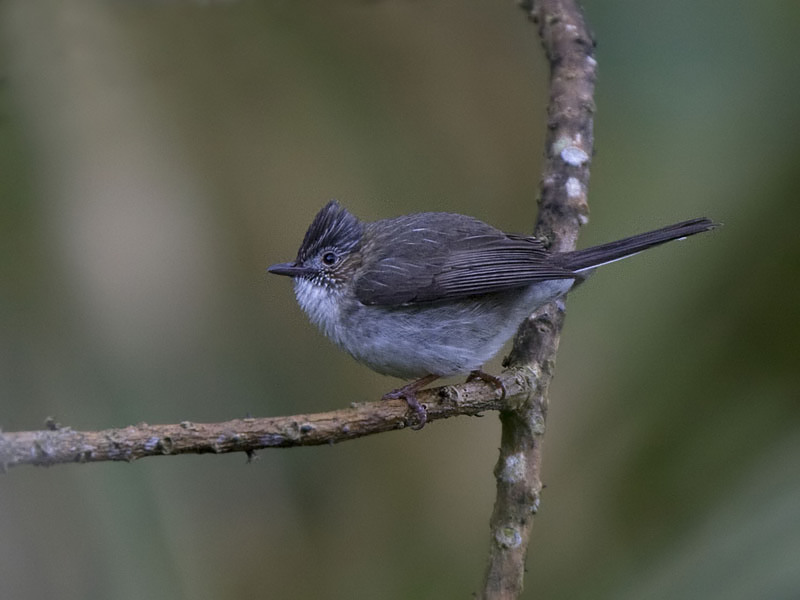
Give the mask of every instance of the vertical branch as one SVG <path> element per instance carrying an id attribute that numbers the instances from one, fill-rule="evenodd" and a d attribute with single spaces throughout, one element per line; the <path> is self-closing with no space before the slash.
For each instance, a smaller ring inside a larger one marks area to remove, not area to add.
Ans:
<path id="1" fill-rule="evenodd" d="M 597 63 L 593 57 L 594 43 L 575 0 L 527 0 L 522 3 L 538 30 L 550 67 L 548 126 L 536 234 L 549 240 L 553 251 L 564 252 L 575 248 L 580 225 L 586 222 L 588 214 L 587 189 L 593 145 L 594 82 Z M 489 561 L 481 597 L 487 600 L 517 598 L 522 590 L 526 556 L 534 516 L 539 506 L 541 489 L 541 455 L 548 401 L 548 389 L 553 373 L 560 334 L 564 319 L 564 303 L 559 300 L 538 310 L 521 325 L 505 365 L 527 375 L 532 382 L 530 395 L 517 409 L 501 412 L 502 433 L 500 455 L 495 470 L 497 494 L 490 525 L 491 533 Z"/>

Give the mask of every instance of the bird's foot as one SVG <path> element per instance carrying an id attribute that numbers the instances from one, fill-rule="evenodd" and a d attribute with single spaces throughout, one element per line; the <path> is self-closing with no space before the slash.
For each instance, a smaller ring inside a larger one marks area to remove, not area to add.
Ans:
<path id="1" fill-rule="evenodd" d="M 418 430 L 423 428 L 427 420 L 427 410 L 418 400 L 416 394 L 420 389 L 431 383 L 439 377 L 435 375 L 428 375 L 406 385 L 385 394 L 382 399 L 386 400 L 397 399 L 404 399 L 409 407 L 416 416 L 416 423 L 410 426 L 413 430 Z"/>
<path id="2" fill-rule="evenodd" d="M 507 391 L 504 385 L 500 379 L 479 369 L 470 372 L 468 377 L 466 383 L 479 379 L 495 387 L 495 389 L 501 392 L 500 400 L 504 400 L 507 394 Z"/>

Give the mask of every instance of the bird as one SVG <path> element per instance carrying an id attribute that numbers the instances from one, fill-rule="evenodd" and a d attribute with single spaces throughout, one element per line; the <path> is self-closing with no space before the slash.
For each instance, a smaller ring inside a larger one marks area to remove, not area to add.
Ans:
<path id="1" fill-rule="evenodd" d="M 468 374 L 501 386 L 497 378 L 482 371 L 483 364 L 494 356 L 513 335 L 522 321 L 538 308 L 566 294 L 598 267 L 664 243 L 708 231 L 719 225 L 708 218 L 696 218 L 585 249 L 566 252 L 550 252 L 539 238 L 502 231 L 469 215 L 441 212 L 421 212 L 364 223 L 333 199 L 317 213 L 306 232 L 294 261 L 270 266 L 268 272 L 293 278 L 296 301 L 314 325 L 355 359 L 378 373 L 413 381 L 384 395 L 384 399 L 404 399 L 416 416 L 416 429 L 424 425 L 428 413 L 415 397 L 419 390 L 441 377 Z"/>

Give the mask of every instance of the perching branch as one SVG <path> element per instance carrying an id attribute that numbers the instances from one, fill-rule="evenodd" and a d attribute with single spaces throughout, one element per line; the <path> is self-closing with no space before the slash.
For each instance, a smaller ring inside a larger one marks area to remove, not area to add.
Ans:
<path id="1" fill-rule="evenodd" d="M 149 456 L 183 454 L 242 452 L 250 453 L 264 448 L 320 445 L 330 444 L 405 427 L 413 423 L 416 416 L 410 413 L 405 400 L 370 402 L 331 412 L 268 418 L 244 418 L 221 423 L 204 424 L 185 421 L 179 424 L 161 425 L 140 424 L 122 428 L 93 431 L 78 431 L 52 424 L 46 430 L 0 433 L 0 470 L 24 464 L 45 466 L 75 462 L 130 461 Z M 454 386 L 445 386 L 419 392 L 419 400 L 427 406 L 427 420 L 432 421 L 462 415 L 479 415 L 487 411 L 513 408 L 517 402 L 522 402 L 539 375 L 535 370 L 524 368 L 503 373 L 499 378 L 507 391 L 507 397 L 500 402 L 498 388 L 480 381 Z"/>
<path id="2" fill-rule="evenodd" d="M 588 212 L 586 196 L 593 145 L 593 96 L 596 66 L 593 56 L 594 44 L 579 7 L 573 0 L 527 0 L 522 5 L 538 28 L 539 34 L 550 65 L 550 93 L 548 107 L 548 132 L 545 148 L 546 159 L 541 182 L 541 195 L 536 234 L 551 240 L 551 250 L 563 252 L 575 249 L 580 224 L 586 223 Z M 564 315 L 563 301 L 557 301 L 540 309 L 522 324 L 515 338 L 512 352 L 505 364 L 514 368 L 526 367 L 540 374 L 526 401 L 513 410 L 501 409 L 502 436 L 500 454 L 495 470 L 497 494 L 490 525 L 491 531 L 489 561 L 481 597 L 487 600 L 510 600 L 518 597 L 522 590 L 526 556 L 534 516 L 538 508 L 542 489 L 541 472 L 541 456 L 548 402 L 548 388 L 553 372 Z"/>

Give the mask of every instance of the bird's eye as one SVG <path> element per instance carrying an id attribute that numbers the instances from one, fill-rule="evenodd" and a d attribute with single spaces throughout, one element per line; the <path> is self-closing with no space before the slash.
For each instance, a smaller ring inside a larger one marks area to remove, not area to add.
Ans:
<path id="1" fill-rule="evenodd" d="M 327 266 L 333 266 L 337 261 L 337 257 L 335 253 L 331 252 L 327 252 L 322 255 L 322 262 Z"/>

